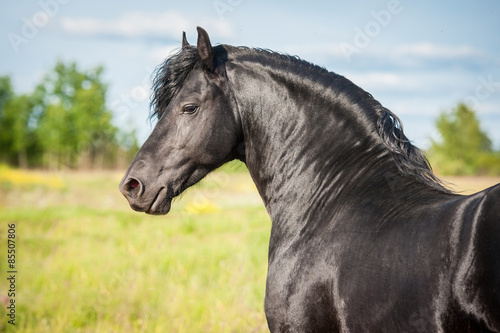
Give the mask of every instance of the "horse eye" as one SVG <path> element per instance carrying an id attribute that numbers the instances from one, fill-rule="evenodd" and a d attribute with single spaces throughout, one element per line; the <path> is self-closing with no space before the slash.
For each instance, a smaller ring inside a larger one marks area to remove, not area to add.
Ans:
<path id="1" fill-rule="evenodd" d="M 189 115 L 193 114 L 197 111 L 199 107 L 195 105 L 187 105 L 183 107 L 183 114 L 187 114 Z"/>

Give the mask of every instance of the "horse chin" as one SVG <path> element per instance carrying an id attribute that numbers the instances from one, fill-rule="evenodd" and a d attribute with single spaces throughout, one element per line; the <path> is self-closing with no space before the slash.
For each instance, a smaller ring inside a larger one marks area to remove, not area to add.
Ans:
<path id="1" fill-rule="evenodd" d="M 158 193 L 156 197 L 153 201 L 150 207 L 146 212 L 147 214 L 154 215 L 165 215 L 170 211 L 172 199 L 173 198 L 168 195 L 168 191 L 166 188 L 162 188 Z"/>

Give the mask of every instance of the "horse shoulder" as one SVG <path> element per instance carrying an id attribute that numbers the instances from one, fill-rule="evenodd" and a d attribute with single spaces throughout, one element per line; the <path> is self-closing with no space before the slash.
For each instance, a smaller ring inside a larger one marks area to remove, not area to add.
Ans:
<path id="1" fill-rule="evenodd" d="M 459 267 L 457 295 L 461 301 L 464 310 L 481 321 L 492 331 L 500 332 L 500 183 L 474 195 L 480 200 L 474 206 L 474 211 L 467 249 Z"/>

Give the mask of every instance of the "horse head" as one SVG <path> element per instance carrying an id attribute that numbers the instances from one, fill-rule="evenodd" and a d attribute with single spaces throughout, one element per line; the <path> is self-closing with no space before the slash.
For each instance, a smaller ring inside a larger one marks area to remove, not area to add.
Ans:
<path id="1" fill-rule="evenodd" d="M 168 214 L 172 199 L 189 187 L 201 180 L 206 174 L 225 163 L 239 157 L 238 147 L 241 147 L 241 137 L 237 108 L 228 88 L 225 73 L 225 51 L 223 46 L 212 47 L 208 34 L 202 28 L 198 28 L 198 39 L 196 47 L 189 45 L 184 34 L 181 51 L 168 59 L 159 67 L 153 86 L 153 97 L 152 102 L 153 114 L 158 120 L 151 134 L 136 155 L 120 184 L 120 190 L 134 210 L 151 214 Z"/>

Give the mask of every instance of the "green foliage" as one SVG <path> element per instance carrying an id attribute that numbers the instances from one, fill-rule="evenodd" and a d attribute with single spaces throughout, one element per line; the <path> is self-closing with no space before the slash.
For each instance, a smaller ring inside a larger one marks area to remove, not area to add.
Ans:
<path id="1" fill-rule="evenodd" d="M 25 95 L 16 96 L 12 89 L 9 77 L 0 77 L 0 145 L 2 148 L 0 155 L 1 158 L 9 162 L 17 162 L 20 166 L 27 167 L 27 153 L 29 148 L 33 147 L 34 143 L 34 137 L 32 131 L 29 130 L 28 124 L 31 112 L 33 106 L 32 101 L 29 96 Z"/>
<path id="2" fill-rule="evenodd" d="M 0 158 L 5 162 L 23 167 L 30 165 L 47 167 L 51 169 L 65 167 L 100 167 L 116 165 L 121 155 L 130 155 L 136 151 L 137 143 L 134 133 L 128 133 L 133 144 L 121 145 L 119 140 L 121 132 L 112 124 L 112 112 L 106 106 L 106 97 L 107 87 L 102 80 L 103 67 L 98 67 L 82 72 L 75 63 L 67 64 L 58 62 L 52 71 L 46 75 L 31 95 L 15 96 L 8 77 L 0 78 L 0 142 L 3 148 Z"/>
<path id="3" fill-rule="evenodd" d="M 8 155 L 11 151 L 13 144 L 12 131 L 13 121 L 11 112 L 12 108 L 11 106 L 13 101 L 14 97 L 9 77 L 0 77 L 0 146 L 3 148 L 0 152 L 4 155 Z"/>
<path id="4" fill-rule="evenodd" d="M 44 110 L 38 122 L 37 137 L 44 148 L 45 156 L 45 163 L 51 166 L 67 165 L 74 168 L 78 163 L 78 157 L 84 152 L 89 152 L 92 164 L 94 164 L 96 156 L 105 153 L 107 145 L 113 142 L 117 130 L 111 123 L 111 111 L 107 110 L 105 103 L 106 87 L 101 80 L 102 66 L 85 72 L 80 72 L 75 64 L 66 65 L 60 62 L 55 65 L 54 73 L 45 77 L 44 81 L 36 89 L 44 93 L 43 105 Z"/>
<path id="5" fill-rule="evenodd" d="M 442 174 L 449 175 L 466 175 L 487 174 L 491 175 L 500 174 L 500 154 L 492 150 L 492 142 L 485 133 L 481 130 L 479 121 L 474 111 L 464 104 L 459 104 L 452 112 L 441 114 L 437 120 L 436 125 L 441 137 L 440 141 L 432 141 L 432 145 L 429 153 L 429 157 L 436 170 Z"/>

